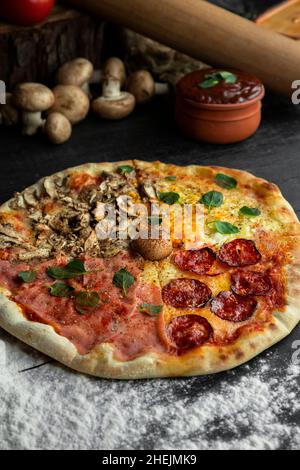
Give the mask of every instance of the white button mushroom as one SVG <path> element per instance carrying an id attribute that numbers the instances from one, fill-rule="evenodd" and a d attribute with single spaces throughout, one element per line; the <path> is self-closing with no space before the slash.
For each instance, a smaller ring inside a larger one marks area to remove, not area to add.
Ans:
<path id="1" fill-rule="evenodd" d="M 172 253 L 173 247 L 171 240 L 157 239 L 138 239 L 133 241 L 131 245 L 133 250 L 141 254 L 144 259 L 152 261 L 158 261 L 166 258 Z"/>
<path id="2" fill-rule="evenodd" d="M 156 95 L 161 95 L 169 93 L 169 88 L 168 84 L 156 83 L 150 72 L 146 70 L 140 70 L 133 73 L 129 78 L 127 84 L 127 91 L 135 96 L 137 104 L 143 104 L 147 103 Z"/>
<path id="3" fill-rule="evenodd" d="M 46 121 L 44 129 L 45 133 L 49 139 L 53 144 L 60 144 L 64 143 L 69 140 L 72 134 L 72 128 L 71 124 L 67 118 L 61 113 L 54 112 L 49 114 Z"/>
<path id="4" fill-rule="evenodd" d="M 66 63 L 58 70 L 56 79 L 58 84 L 63 85 L 72 85 L 80 87 L 86 94 L 90 96 L 90 92 L 89 83 L 93 76 L 94 68 L 92 63 L 88 60 L 84 58 L 78 58 L 73 60 Z"/>
<path id="5" fill-rule="evenodd" d="M 95 113 L 102 118 L 112 120 L 116 120 L 124 118 L 130 114 L 135 109 L 135 99 L 133 95 L 127 92 L 121 91 L 122 86 L 126 80 L 125 66 L 121 60 L 117 58 L 111 58 L 106 63 L 103 70 L 102 89 L 102 96 L 92 102 L 92 108 Z"/>
<path id="6" fill-rule="evenodd" d="M 16 107 L 22 110 L 23 129 L 23 133 L 30 136 L 35 134 L 39 128 L 43 126 L 45 121 L 42 117 L 42 113 L 50 108 L 54 103 L 54 96 L 51 90 L 42 84 L 34 83 L 23 83 L 18 85 L 17 85 L 13 93 L 13 101 Z"/>
<path id="7" fill-rule="evenodd" d="M 105 62 L 102 73 L 102 79 L 105 80 L 115 80 L 120 82 L 120 89 L 123 88 L 126 82 L 126 77 L 127 79 L 125 66 L 122 60 L 116 57 L 111 57 Z"/>
<path id="8" fill-rule="evenodd" d="M 2 124 L 6 126 L 13 126 L 19 123 L 19 112 L 14 105 L 13 100 L 13 95 L 10 93 L 6 93 L 6 103 L 2 105 L 0 105 L 0 125 Z"/>
<path id="9" fill-rule="evenodd" d="M 83 92 L 81 88 L 73 85 L 57 85 L 53 90 L 55 100 L 54 104 L 49 111 L 48 114 L 55 112 L 61 113 L 69 120 L 72 125 L 76 124 L 85 119 L 89 111 L 90 103 L 88 96 Z"/>

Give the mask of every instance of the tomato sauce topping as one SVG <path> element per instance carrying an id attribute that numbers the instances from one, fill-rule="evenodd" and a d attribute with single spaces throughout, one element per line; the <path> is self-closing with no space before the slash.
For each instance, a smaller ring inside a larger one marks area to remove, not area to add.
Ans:
<path id="1" fill-rule="evenodd" d="M 263 84 L 255 77 L 245 72 L 219 69 L 204 69 L 199 71 L 195 71 L 183 77 L 179 82 L 177 86 L 177 93 L 184 99 L 199 103 L 215 105 L 236 104 L 253 100 L 263 93 L 264 89 Z M 229 80 L 228 74 L 236 78 Z M 221 78 L 223 74 L 224 79 Z"/>

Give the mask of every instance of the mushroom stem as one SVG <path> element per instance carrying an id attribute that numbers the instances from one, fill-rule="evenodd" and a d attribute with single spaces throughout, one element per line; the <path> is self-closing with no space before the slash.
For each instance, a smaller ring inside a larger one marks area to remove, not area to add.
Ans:
<path id="1" fill-rule="evenodd" d="M 119 97 L 120 95 L 121 90 L 120 85 L 120 81 L 115 79 L 105 79 L 103 82 L 103 90 L 102 92 L 104 97 L 108 99 L 115 99 Z"/>
<path id="2" fill-rule="evenodd" d="M 165 95 L 169 94 L 170 90 L 170 88 L 168 84 L 166 83 L 157 83 L 156 81 L 155 86 L 155 95 Z"/>
<path id="3" fill-rule="evenodd" d="M 42 117 L 42 116 L 41 112 L 35 112 L 23 111 L 22 114 L 23 129 L 22 130 L 23 135 L 31 136 L 36 134 L 39 129 L 40 128 L 44 126 L 45 122 L 45 121 Z"/>

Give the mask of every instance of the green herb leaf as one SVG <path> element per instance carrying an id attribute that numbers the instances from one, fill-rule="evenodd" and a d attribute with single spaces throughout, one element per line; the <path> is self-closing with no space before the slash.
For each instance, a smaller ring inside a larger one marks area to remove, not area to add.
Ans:
<path id="1" fill-rule="evenodd" d="M 160 313 L 162 311 L 163 307 L 164 306 L 158 305 L 154 305 L 145 303 L 140 306 L 139 310 L 141 313 L 145 313 L 152 316 L 152 315 L 156 315 Z"/>
<path id="2" fill-rule="evenodd" d="M 247 206 L 243 206 L 239 211 L 240 214 L 249 217 L 256 217 L 260 215 L 261 215 L 261 211 L 257 208 L 251 208 Z"/>
<path id="3" fill-rule="evenodd" d="M 219 84 L 220 80 L 216 77 L 210 76 L 211 75 L 206 75 L 206 79 L 200 83 L 199 82 L 199 87 L 204 89 L 211 88 Z"/>
<path id="4" fill-rule="evenodd" d="M 228 190 L 235 189 L 237 186 L 237 181 L 233 178 L 227 175 L 222 173 L 218 173 L 215 178 L 215 182 L 221 187 Z"/>
<path id="5" fill-rule="evenodd" d="M 211 88 L 217 85 L 222 81 L 224 81 L 228 84 L 232 84 L 236 83 L 237 79 L 236 75 L 230 72 L 226 71 L 218 71 L 211 74 L 206 74 L 204 78 L 206 79 L 197 85 L 199 86 L 197 87 L 204 88 Z"/>
<path id="6" fill-rule="evenodd" d="M 165 180 L 171 182 L 176 181 L 177 177 L 175 176 L 167 176 L 166 175 Z"/>
<path id="7" fill-rule="evenodd" d="M 180 195 L 178 193 L 172 192 L 159 192 L 158 196 L 161 201 L 169 205 L 172 205 L 176 203 L 180 199 Z"/>
<path id="8" fill-rule="evenodd" d="M 125 269 L 123 268 L 116 272 L 113 278 L 113 282 L 115 286 L 123 290 L 124 295 L 127 296 L 129 288 L 134 284 L 135 280 L 135 278 Z"/>
<path id="9" fill-rule="evenodd" d="M 162 216 L 150 216 L 149 215 L 148 220 L 149 225 L 161 225 L 162 223 Z"/>
<path id="10" fill-rule="evenodd" d="M 77 311 L 81 314 L 91 313 L 91 309 L 92 310 L 99 306 L 100 300 L 99 294 L 97 292 L 93 291 L 94 292 L 88 292 L 82 291 L 75 294 L 75 307 Z"/>
<path id="11" fill-rule="evenodd" d="M 25 283 L 30 283 L 36 280 L 37 275 L 35 271 L 31 271 L 30 270 L 26 271 L 22 271 L 18 273 L 18 277 Z"/>
<path id="12" fill-rule="evenodd" d="M 200 203 L 203 204 L 210 209 L 210 208 L 215 207 L 219 207 L 223 204 L 224 200 L 223 194 L 217 191 L 211 191 L 206 193 L 205 193 L 200 200 Z"/>
<path id="13" fill-rule="evenodd" d="M 131 166 L 127 165 L 122 165 L 118 167 L 118 170 L 120 174 L 124 175 L 132 173 L 134 170 L 135 169 Z"/>
<path id="14" fill-rule="evenodd" d="M 84 263 L 80 260 L 77 259 L 70 262 L 64 267 L 53 267 L 47 268 L 46 273 L 52 278 L 61 280 L 64 279 L 68 279 L 85 274 L 89 274 L 89 271 L 86 271 L 84 267 Z"/>
<path id="15" fill-rule="evenodd" d="M 49 287 L 50 293 L 52 296 L 57 297 L 69 297 L 73 291 L 74 289 L 66 284 L 62 282 L 57 282 L 55 283 Z"/>
<path id="16" fill-rule="evenodd" d="M 239 228 L 227 222 L 219 221 L 215 221 L 214 224 L 216 231 L 221 234 L 235 234 L 239 232 Z"/>
<path id="17" fill-rule="evenodd" d="M 230 72 L 226 71 L 221 71 L 217 73 L 225 82 L 225 83 L 232 84 L 236 83 L 237 79 L 237 76 L 234 74 Z"/>

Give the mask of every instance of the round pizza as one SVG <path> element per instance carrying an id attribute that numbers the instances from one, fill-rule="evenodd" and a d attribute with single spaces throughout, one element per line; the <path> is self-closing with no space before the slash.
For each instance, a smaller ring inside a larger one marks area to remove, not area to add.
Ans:
<path id="1" fill-rule="evenodd" d="M 0 208 L 0 326 L 24 342 L 75 370 L 101 377 L 124 379 L 187 376 L 216 373 L 240 365 L 287 336 L 300 320 L 300 226 L 296 215 L 275 185 L 243 171 L 214 167 L 189 166 L 184 167 L 156 162 L 134 161 L 113 163 L 92 163 L 69 169 L 45 178 L 15 196 Z"/>

